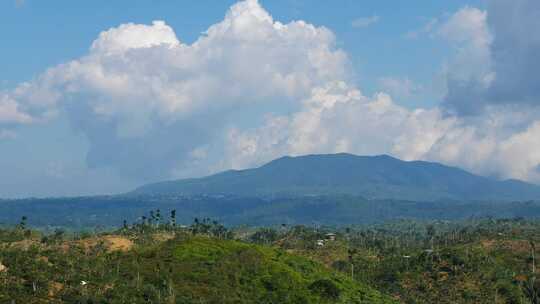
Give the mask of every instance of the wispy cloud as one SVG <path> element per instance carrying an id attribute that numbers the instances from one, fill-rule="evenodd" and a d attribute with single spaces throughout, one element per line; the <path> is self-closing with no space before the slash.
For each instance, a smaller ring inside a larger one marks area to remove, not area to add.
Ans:
<path id="1" fill-rule="evenodd" d="M 363 28 L 367 27 L 376 23 L 380 20 L 380 17 L 378 15 L 374 15 L 372 16 L 366 17 L 362 17 L 355 19 L 351 22 L 351 26 L 355 28 Z"/>
<path id="2" fill-rule="evenodd" d="M 15 0 L 15 6 L 19 8 L 25 5 L 26 4 L 26 0 Z"/>
<path id="3" fill-rule="evenodd" d="M 438 18 L 432 18 L 423 26 L 419 29 L 409 31 L 402 36 L 406 39 L 416 39 L 423 35 L 426 35 L 432 33 L 439 23 L 439 22 Z"/>
<path id="4" fill-rule="evenodd" d="M 382 77 L 378 79 L 379 86 L 385 91 L 389 93 L 393 97 L 399 99 L 407 99 L 412 97 L 421 91 L 424 88 L 410 79 L 406 77 L 405 78 L 395 77 Z"/>

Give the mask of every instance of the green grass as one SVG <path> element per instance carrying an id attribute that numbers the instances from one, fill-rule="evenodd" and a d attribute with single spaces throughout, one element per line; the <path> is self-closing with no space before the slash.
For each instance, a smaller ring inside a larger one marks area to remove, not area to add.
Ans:
<path id="1" fill-rule="evenodd" d="M 334 273 L 315 261 L 303 257 L 292 255 L 276 249 L 234 241 L 217 240 L 204 237 L 190 237 L 180 241 L 171 241 L 152 250 L 160 252 L 172 252 L 172 258 L 169 265 L 174 273 L 172 277 L 178 294 L 177 301 L 212 303 L 392 303 L 391 299 L 368 287 L 353 281 L 341 274 Z M 148 256 L 154 257 L 154 253 L 146 252 Z M 144 273 L 145 276 L 152 276 L 152 273 Z"/>
<path id="2" fill-rule="evenodd" d="M 142 242 L 127 252 L 110 252 L 98 246 L 88 251 L 71 246 L 67 251 L 58 245 L 46 245 L 33 241 L 35 245 L 29 249 L 7 246 L 0 248 L 0 261 L 8 267 L 8 271 L 0 273 L 0 303 L 9 303 L 13 298 L 22 303 L 157 303 L 214 303 L 218 304 L 237 303 L 303 303 L 394 303 L 392 299 L 363 284 L 352 280 L 344 275 L 329 269 L 309 258 L 290 254 L 281 249 L 241 242 L 180 233 L 178 237 L 164 242 Z M 53 286 L 62 286 L 52 293 Z M 81 284 L 82 280 L 90 283 L 86 286 Z"/>

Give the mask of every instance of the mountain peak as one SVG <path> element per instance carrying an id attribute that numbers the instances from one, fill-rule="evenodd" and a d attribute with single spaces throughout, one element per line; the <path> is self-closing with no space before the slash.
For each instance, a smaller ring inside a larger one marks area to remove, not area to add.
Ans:
<path id="1" fill-rule="evenodd" d="M 267 165 L 286 162 L 291 162 L 314 161 L 336 161 L 360 159 L 384 160 L 395 161 L 401 161 L 401 160 L 386 154 L 375 155 L 371 156 L 361 156 L 349 153 L 341 152 L 340 153 L 330 154 L 312 154 L 293 156 L 288 156 L 290 155 L 280 157 L 269 162 L 262 166 L 263 167 Z"/>
<path id="2" fill-rule="evenodd" d="M 236 171 L 230 171 L 202 178 L 173 181 L 148 185 L 134 191 L 138 194 L 177 194 L 188 195 L 211 194 L 226 194 L 246 196 L 283 196 L 328 195 L 355 195 L 378 199 L 382 198 L 429 201 L 445 199 L 460 200 L 519 200 L 540 198 L 540 187 L 523 182 L 501 181 L 475 175 L 461 169 L 431 162 L 419 161 L 403 161 L 388 155 L 362 156 L 346 153 L 316 154 L 296 156 L 285 156 L 274 160 L 258 168 Z"/>

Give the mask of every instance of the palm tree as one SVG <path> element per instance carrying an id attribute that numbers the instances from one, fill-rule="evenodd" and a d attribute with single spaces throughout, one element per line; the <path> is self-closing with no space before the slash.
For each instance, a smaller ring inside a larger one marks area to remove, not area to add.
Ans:
<path id="1" fill-rule="evenodd" d="M 355 249 L 348 249 L 348 258 L 351 265 L 351 277 L 354 281 L 354 256 L 357 252 L 357 250 Z"/>
<path id="2" fill-rule="evenodd" d="M 171 211 L 171 224 L 173 228 L 173 230 L 176 226 L 176 210 L 174 209 L 172 210 Z"/>

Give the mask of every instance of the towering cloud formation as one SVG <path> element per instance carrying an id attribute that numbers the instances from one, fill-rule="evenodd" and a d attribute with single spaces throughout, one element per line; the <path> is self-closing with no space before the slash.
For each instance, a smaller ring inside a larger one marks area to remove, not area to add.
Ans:
<path id="1" fill-rule="evenodd" d="M 440 34 L 456 44 L 457 52 L 456 58 L 448 70 L 448 97 L 446 101 L 449 106 L 459 114 L 470 115 L 481 114 L 486 107 L 503 105 L 538 106 L 540 102 L 540 78 L 538 74 L 540 64 L 537 58 L 540 53 L 540 38 L 534 34 L 534 29 L 540 27 L 540 2 L 528 0 L 509 1 L 499 0 L 488 1 L 488 11 L 484 12 L 473 8 L 465 8 L 457 13 L 442 27 Z"/>
<path id="2" fill-rule="evenodd" d="M 35 119 L 42 119 L 60 109 L 66 112 L 74 126 L 85 134 L 91 143 L 87 161 L 90 166 L 113 166 L 130 175 L 147 174 L 148 178 L 168 178 L 172 171 L 181 172 L 202 156 L 209 157 L 211 152 L 219 156 L 223 146 L 226 130 L 230 125 L 245 126 L 257 124 L 267 112 L 276 113 L 295 111 L 301 106 L 297 101 L 306 98 L 314 88 L 336 80 L 347 80 L 348 64 L 346 54 L 334 47 L 334 34 L 325 28 L 314 26 L 301 21 L 284 24 L 277 22 L 254 0 L 239 2 L 231 8 L 223 21 L 210 27 L 204 35 L 191 45 L 181 43 L 171 28 L 162 21 L 156 21 L 151 25 L 125 24 L 101 33 L 93 43 L 87 56 L 50 69 L 34 81 L 20 85 L 2 99 L 1 121 L 25 122 Z M 195 170 L 207 171 L 207 161 Z"/>
<path id="3" fill-rule="evenodd" d="M 520 0 L 514 1 L 494 0 L 489 3 L 489 15 L 488 22 L 496 36 L 492 46 L 492 54 L 494 62 L 494 72 L 498 75 L 490 87 L 486 98 L 487 102 L 503 104 L 526 104 L 540 106 L 540 62 L 537 58 L 540 54 L 540 35 L 536 32 L 540 25 L 540 2 L 532 0 Z"/>
<path id="4" fill-rule="evenodd" d="M 475 8 L 465 7 L 450 17 L 448 21 L 442 25 L 437 33 L 454 45 L 455 51 L 455 55 L 446 68 L 446 73 L 448 92 L 446 99 L 446 105 L 459 114 L 470 114 L 476 112 L 482 107 L 481 92 L 491 85 L 495 75 L 492 70 L 491 47 L 493 38 L 487 24 L 487 12 Z"/>
<path id="5" fill-rule="evenodd" d="M 34 80 L 0 95 L 0 124 L 9 127 L 17 124 L 48 121 L 59 115 L 67 115 L 73 127 L 85 134 L 90 144 L 87 159 L 90 167 L 112 167 L 125 174 L 150 180 L 210 173 L 222 169 L 252 166 L 285 154 L 327 153 L 344 151 L 361 154 L 391 153 L 406 159 L 430 159 L 463 166 L 480 173 L 540 181 L 536 168 L 540 160 L 540 121 L 534 106 L 538 99 L 535 72 L 524 69 L 534 63 L 528 51 L 536 49 L 535 38 L 529 43 L 525 38 L 506 47 L 509 39 L 516 39 L 512 33 L 498 35 L 500 14 L 509 13 L 519 24 L 520 14 L 529 13 L 537 6 L 534 1 L 521 1 L 523 9 L 509 10 L 504 1 L 494 1 L 487 12 L 467 7 L 452 15 L 437 33 L 456 47 L 456 54 L 446 69 L 448 92 L 444 104 L 438 108 L 409 110 L 394 103 L 388 94 L 378 93 L 371 97 L 363 95 L 351 80 L 347 55 L 335 46 L 335 37 L 330 30 L 300 21 L 283 24 L 274 20 L 255 0 L 248 0 L 232 5 L 224 20 L 212 26 L 193 44 L 182 43 L 171 28 L 161 20 L 149 25 L 125 24 L 101 33 L 84 57 L 49 69 Z M 533 108 L 522 111 L 521 105 L 508 110 L 507 106 L 522 102 Z M 515 56 L 523 56 L 515 66 L 508 61 Z M 518 24 L 501 31 L 524 30 Z M 506 76 L 524 80 L 515 82 L 505 81 Z M 511 94 L 516 88 L 522 89 L 512 98 Z M 527 23 L 536 22 L 533 15 Z"/>
<path id="6" fill-rule="evenodd" d="M 538 182 L 539 178 L 540 148 L 535 142 L 540 135 L 538 131 L 540 92 L 539 62 L 535 59 L 540 53 L 540 41 L 537 35 L 531 34 L 531 30 L 540 26 L 540 2 L 531 0 L 508 1 L 500 0 L 489 0 L 486 12 L 468 6 L 455 14 L 439 29 L 439 34 L 456 47 L 456 54 L 446 70 L 447 80 L 447 93 L 442 109 L 458 116 L 468 131 L 453 139 L 447 134 L 430 153 L 431 157 L 459 164 L 463 164 L 480 172 L 525 179 Z M 455 155 L 451 155 L 447 152 L 452 150 L 452 146 L 457 149 Z"/>

